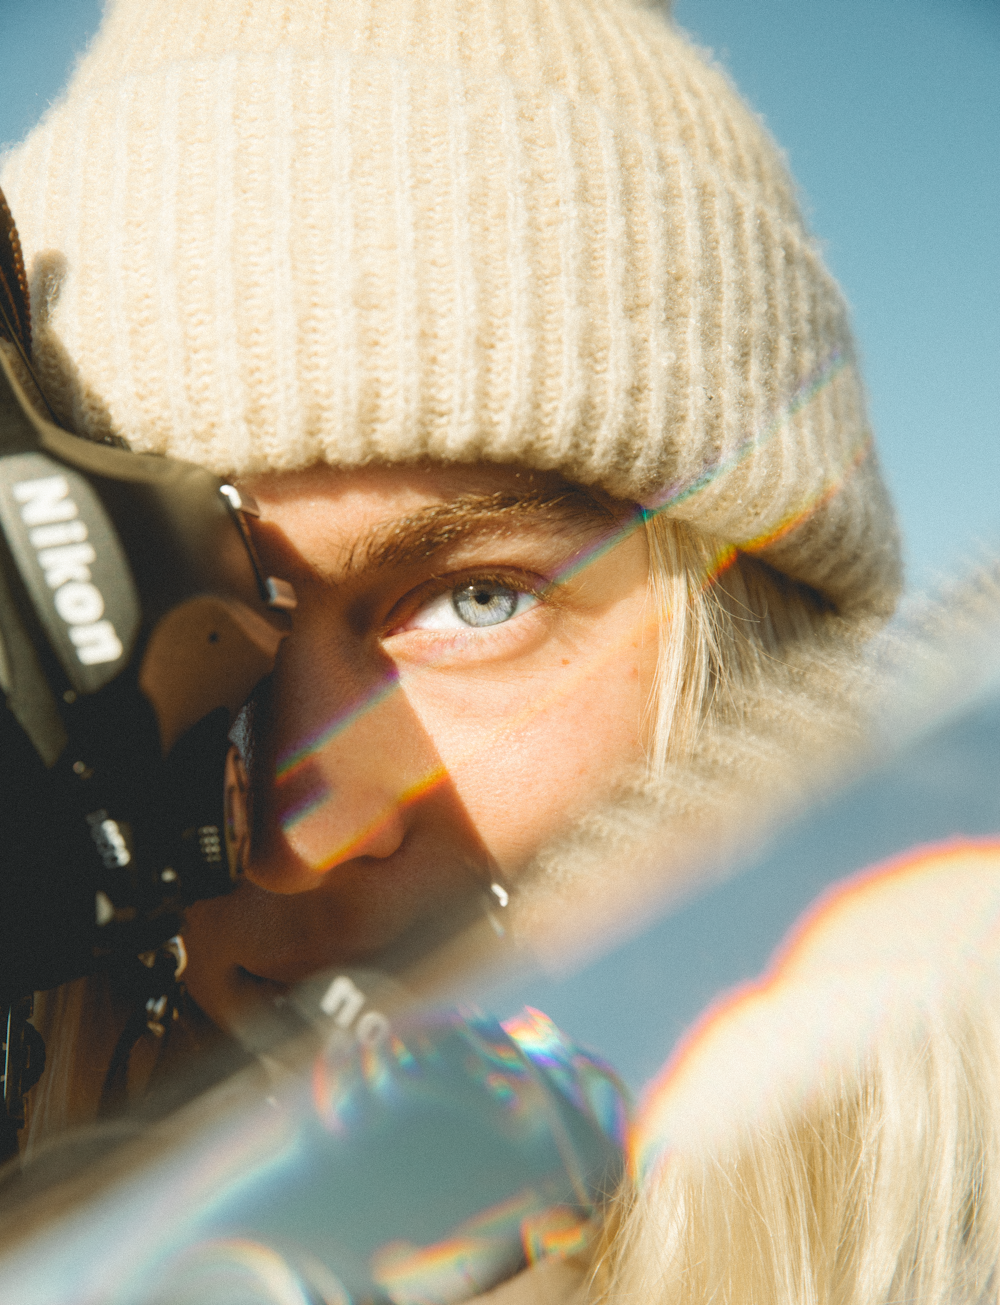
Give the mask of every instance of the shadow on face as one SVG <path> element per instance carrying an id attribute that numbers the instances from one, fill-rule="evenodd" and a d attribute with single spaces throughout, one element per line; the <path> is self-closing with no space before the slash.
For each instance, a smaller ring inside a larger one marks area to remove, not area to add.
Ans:
<path id="1" fill-rule="evenodd" d="M 432 950 L 484 909 L 492 882 L 513 883 L 537 852 L 642 757 L 641 720 L 657 644 L 647 629 L 645 541 L 628 510 L 555 478 L 504 467 L 334 469 L 324 467 L 250 483 L 263 512 L 256 540 L 266 569 L 293 582 L 299 599 L 294 631 L 250 713 L 253 843 L 245 880 L 233 895 L 193 907 L 186 932 L 191 994 L 213 1019 L 224 1024 L 230 1011 L 332 964 L 373 964 L 396 971 Z"/>

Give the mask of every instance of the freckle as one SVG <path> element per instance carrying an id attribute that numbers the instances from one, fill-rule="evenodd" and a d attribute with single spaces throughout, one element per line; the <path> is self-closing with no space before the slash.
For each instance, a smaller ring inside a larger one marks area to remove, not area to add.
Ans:
<path id="1" fill-rule="evenodd" d="M 563 658 L 561 663 L 564 667 L 570 664 L 570 659 Z"/>

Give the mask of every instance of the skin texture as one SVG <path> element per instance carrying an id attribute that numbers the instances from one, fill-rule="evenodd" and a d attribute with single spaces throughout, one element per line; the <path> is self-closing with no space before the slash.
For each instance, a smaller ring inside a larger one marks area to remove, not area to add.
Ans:
<path id="1" fill-rule="evenodd" d="M 234 894 L 192 907 L 185 933 L 189 955 L 187 986 L 203 1011 L 224 1027 L 257 1000 L 328 965 L 365 963 L 397 970 L 485 905 L 491 881 L 511 886 L 536 852 L 643 755 L 643 710 L 655 670 L 656 640 L 648 618 L 646 540 L 628 506 L 594 498 L 552 476 L 509 468 L 418 466 L 340 471 L 324 467 L 247 482 L 262 510 L 255 534 L 265 570 L 292 581 L 300 603 L 272 680 L 254 706 L 252 767 L 253 845 L 244 881 Z M 468 586 L 480 597 L 460 610 L 477 613 L 485 595 L 509 617 L 475 629 L 464 623 L 452 600 Z"/>

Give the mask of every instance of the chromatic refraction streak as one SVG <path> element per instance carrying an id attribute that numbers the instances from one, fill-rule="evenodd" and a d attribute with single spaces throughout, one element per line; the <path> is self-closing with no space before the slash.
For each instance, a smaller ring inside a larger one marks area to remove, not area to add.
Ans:
<path id="1" fill-rule="evenodd" d="M 324 873 L 340 862 L 350 859 L 354 852 L 401 811 L 423 799 L 444 784 L 449 774 L 443 765 L 438 765 L 401 792 L 397 798 L 386 806 L 375 819 L 364 826 L 349 839 L 310 865 L 315 873 Z M 286 831 L 289 827 L 283 815 L 282 826 Z M 310 813 L 318 808 L 319 802 L 310 807 Z M 302 819 L 301 815 L 293 819 Z"/>
<path id="2" fill-rule="evenodd" d="M 951 965 L 957 949 L 981 962 L 985 974 L 992 974 L 1000 953 L 1000 932 L 997 927 L 998 888 L 976 859 L 979 853 L 995 856 L 1000 846 L 995 838 L 954 838 L 938 844 L 914 848 L 831 886 L 790 929 L 768 968 L 759 977 L 734 987 L 711 1005 L 683 1037 L 661 1071 L 647 1087 L 628 1147 L 628 1166 L 634 1178 L 646 1180 L 684 1139 L 684 1124 L 678 1125 L 677 1105 L 690 1075 L 699 1076 L 699 1060 L 717 1040 L 746 1020 L 758 1037 L 770 1019 L 785 1042 L 793 1038 L 783 1000 L 793 985 L 834 969 L 856 971 L 863 965 L 871 1011 L 853 1010 L 850 1018 L 863 1028 L 866 1018 L 876 1027 L 885 1014 L 885 1001 L 897 983 L 912 984 L 914 974 L 928 991 L 940 980 L 941 964 Z M 814 1068 L 833 1053 L 832 1039 L 809 1009 L 816 1044 L 809 1057 Z M 878 901 L 890 893 L 893 918 L 901 923 L 904 956 L 900 958 L 900 938 L 890 930 L 880 933 Z M 864 960 L 845 952 L 844 924 L 853 943 L 863 948 Z M 919 926 L 904 914 L 917 909 Z M 927 914 L 928 897 L 934 901 L 934 911 Z M 857 921 L 871 915 L 861 929 Z M 970 892 L 970 879 L 975 881 L 976 892 Z M 761 1074 L 769 1069 L 762 1057 Z M 921 892 L 922 881 L 932 890 Z"/>
<path id="3" fill-rule="evenodd" d="M 537 696 L 522 710 L 507 717 L 493 731 L 483 732 L 478 742 L 465 753 L 452 759 L 452 766 L 459 767 L 482 750 L 490 751 L 502 746 L 505 740 L 529 723 L 550 706 L 572 694 L 580 683 L 597 670 L 602 661 L 613 661 L 622 647 L 632 642 L 638 635 L 633 628 L 623 632 L 620 640 L 604 643 L 597 657 L 581 660 L 573 670 L 563 672 L 549 693 Z M 403 809 L 420 801 L 448 780 L 448 770 L 439 764 L 417 780 L 386 805 L 375 819 L 368 823 L 348 840 L 310 864 L 313 872 L 324 873 L 335 865 L 350 858 L 354 849 L 360 846 Z M 325 799 L 317 793 L 280 818 L 285 833 L 321 808 Z M 637 637 L 641 638 L 655 634 L 657 627 L 657 619 L 652 614 Z"/>
<path id="4" fill-rule="evenodd" d="M 740 543 L 740 549 L 745 552 L 754 553 L 764 551 L 797 529 L 837 494 L 856 469 L 860 466 L 872 450 L 873 444 L 872 436 L 868 434 L 856 444 L 847 461 L 835 477 L 830 478 L 809 501 L 790 512 L 767 532 Z"/>
<path id="5" fill-rule="evenodd" d="M 690 499 L 714 481 L 731 471 L 753 453 L 761 448 L 799 412 L 804 408 L 850 363 L 842 350 L 838 349 L 830 354 L 802 383 L 789 401 L 762 431 L 747 438 L 727 457 L 707 466 L 692 480 L 674 482 L 652 497 L 644 506 L 650 510 L 669 510 Z"/>
<path id="6" fill-rule="evenodd" d="M 314 755 L 366 713 L 388 698 L 397 687 L 399 678 L 395 668 L 391 667 L 386 673 L 384 679 L 363 696 L 347 706 L 318 731 L 279 758 L 276 768 L 276 779 L 280 782 L 287 781 Z"/>
<path id="7" fill-rule="evenodd" d="M 793 417 L 804 408 L 850 363 L 841 350 L 836 350 L 805 380 L 789 401 L 762 432 L 744 441 L 730 456 L 704 469 L 697 477 L 685 483 L 675 482 L 647 503 L 634 509 L 625 520 L 577 553 L 551 577 L 552 588 L 564 584 L 610 552 L 652 516 L 672 510 L 727 473 L 768 442 Z M 845 464 L 819 488 L 810 500 L 803 502 L 766 531 L 738 545 L 722 544 L 703 573 L 699 587 L 706 590 L 736 559 L 739 551 L 753 553 L 762 552 L 804 524 L 816 511 L 833 498 L 871 450 L 872 440 L 869 434 L 852 449 Z M 393 692 L 405 686 L 393 667 L 382 681 L 335 716 L 328 724 L 281 757 L 276 768 L 276 780 L 281 785 L 296 775 L 305 764 L 364 715 L 384 703 Z M 398 799 L 353 838 L 324 857 L 313 869 L 321 870 L 349 857 L 351 850 L 385 823 L 400 807 L 412 804 L 439 786 L 447 776 L 439 766 L 401 793 Z M 496 747 L 498 739 L 524 724 L 526 720 L 542 711 L 571 687 L 564 676 L 555 692 L 535 700 L 531 708 L 506 721 L 502 727 L 482 740 L 477 750 Z M 282 814 L 281 823 L 286 832 L 319 810 L 331 796 L 326 789 L 318 789 Z M 608 655 L 607 646 L 595 654 L 594 665 Z M 593 669 L 581 666 L 577 680 Z M 656 622 L 653 618 L 644 634 L 653 632 Z"/>
<path id="8" fill-rule="evenodd" d="M 300 801 L 285 809 L 281 812 L 280 821 L 282 829 L 287 832 L 323 807 L 332 796 L 331 789 L 321 782 L 316 790 L 305 797 Z"/>

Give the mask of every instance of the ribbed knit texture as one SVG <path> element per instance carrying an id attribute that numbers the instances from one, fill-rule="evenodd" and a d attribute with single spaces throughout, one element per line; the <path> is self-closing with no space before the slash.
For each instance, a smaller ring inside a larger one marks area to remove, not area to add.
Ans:
<path id="1" fill-rule="evenodd" d="M 886 611 L 899 587 L 895 531 L 872 451 L 843 303 L 802 226 L 789 179 L 773 144 L 719 70 L 706 63 L 659 9 L 625 0 L 115 0 L 64 97 L 5 162 L 0 179 L 19 225 L 33 283 L 40 369 L 58 407 L 88 435 L 122 434 L 134 448 L 190 458 L 224 474 L 422 458 L 526 463 L 654 505 L 763 556 L 848 609 Z"/>

